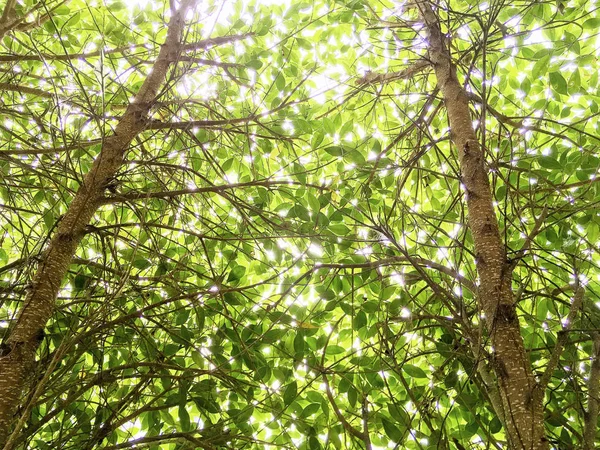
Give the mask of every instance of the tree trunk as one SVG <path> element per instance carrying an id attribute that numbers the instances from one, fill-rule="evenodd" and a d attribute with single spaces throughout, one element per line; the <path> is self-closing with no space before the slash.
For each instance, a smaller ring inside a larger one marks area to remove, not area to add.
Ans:
<path id="1" fill-rule="evenodd" d="M 593 450 L 596 446 L 596 437 L 598 429 L 597 425 L 600 405 L 600 333 L 594 331 L 593 338 L 593 349 L 591 366 L 588 378 L 588 394 L 587 392 L 588 401 L 587 410 L 585 416 L 582 450 Z"/>
<path id="2" fill-rule="evenodd" d="M 0 355 L 0 447 L 4 445 L 9 435 L 13 419 L 21 398 L 27 372 L 33 367 L 36 351 L 43 335 L 43 331 L 54 310 L 56 298 L 72 258 L 88 224 L 97 209 L 106 187 L 123 163 L 125 153 L 134 137 L 145 129 L 148 113 L 166 76 L 169 66 L 176 61 L 180 51 L 185 15 L 195 0 L 184 0 L 178 10 L 174 12 L 169 24 L 167 38 L 161 49 L 151 72 L 144 82 L 134 100 L 128 107 L 115 129 L 114 134 L 104 139 L 101 151 L 68 208 L 46 250 L 33 279 L 31 292 L 27 295 L 16 321 L 3 345 Z"/>
<path id="3" fill-rule="evenodd" d="M 493 198 L 484 159 L 485 155 L 478 141 L 472 124 L 467 93 L 458 81 L 456 69 L 446 45 L 437 14 L 427 0 L 418 0 L 417 5 L 420 16 L 426 27 L 429 37 L 428 55 L 436 76 L 438 86 L 442 92 L 450 124 L 451 138 L 457 149 L 461 174 L 461 180 L 465 190 L 468 212 L 468 223 L 474 242 L 477 269 L 480 281 L 478 293 L 478 303 L 480 311 L 485 317 L 492 344 L 492 361 L 501 397 L 506 431 L 511 448 L 533 450 L 550 448 L 544 436 L 543 405 L 543 392 L 539 392 L 524 346 L 511 285 L 511 268 L 506 255 L 493 205 Z"/>

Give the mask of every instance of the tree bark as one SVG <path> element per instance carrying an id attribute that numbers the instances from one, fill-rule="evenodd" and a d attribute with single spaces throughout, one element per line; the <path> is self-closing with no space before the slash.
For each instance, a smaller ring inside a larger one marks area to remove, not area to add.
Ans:
<path id="1" fill-rule="evenodd" d="M 593 335 L 593 349 L 590 373 L 588 379 L 588 401 L 587 410 L 585 416 L 582 450 L 592 450 L 595 448 L 596 438 L 598 428 L 597 424 L 598 420 L 600 401 L 600 333 L 596 332 Z"/>
<path id="2" fill-rule="evenodd" d="M 549 445 L 544 435 L 543 406 L 543 391 L 536 388 L 536 384 L 523 342 L 511 284 L 512 270 L 508 262 L 493 204 L 493 198 L 484 159 L 485 155 L 477 139 L 469 109 L 469 96 L 458 81 L 456 67 L 451 58 L 437 14 L 427 0 L 419 0 L 415 3 L 428 34 L 428 55 L 436 76 L 438 86 L 442 93 L 450 124 L 452 140 L 457 149 L 462 181 L 465 191 L 468 213 L 468 224 L 474 243 L 477 269 L 479 277 L 478 306 L 485 319 L 492 345 L 492 361 L 502 402 L 506 433 L 511 448 L 533 450 L 548 449 Z"/>
<path id="3" fill-rule="evenodd" d="M 142 85 L 134 100 L 128 107 L 111 136 L 105 138 L 100 152 L 61 221 L 45 252 L 32 281 L 32 288 L 25 300 L 16 321 L 2 347 L 0 354 L 0 447 L 4 446 L 9 435 L 14 416 L 20 401 L 28 370 L 33 366 L 37 348 L 43 337 L 43 329 L 53 313 L 58 293 L 76 249 L 85 232 L 85 228 L 91 220 L 99 205 L 108 184 L 124 161 L 124 155 L 134 137 L 146 128 L 148 110 L 155 101 L 158 92 L 166 77 L 169 66 L 176 61 L 181 49 L 185 15 L 196 0 L 183 0 L 178 10 L 174 11 L 169 23 L 166 41 L 162 46 L 152 70 Z"/>

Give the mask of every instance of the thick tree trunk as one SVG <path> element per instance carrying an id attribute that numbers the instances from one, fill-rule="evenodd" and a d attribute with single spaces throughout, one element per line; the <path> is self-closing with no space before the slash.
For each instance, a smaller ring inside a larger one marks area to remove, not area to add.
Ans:
<path id="1" fill-rule="evenodd" d="M 146 79 L 136 97 L 126 110 L 112 135 L 105 138 L 102 149 L 57 228 L 32 281 L 32 290 L 26 298 L 0 354 L 0 448 L 4 445 L 9 434 L 13 418 L 20 401 L 27 372 L 34 364 L 36 350 L 43 335 L 43 330 L 54 310 L 56 298 L 72 258 L 88 224 L 97 209 L 106 187 L 123 163 L 125 153 L 133 138 L 145 129 L 148 113 L 166 76 L 169 66 L 176 61 L 180 51 L 183 27 L 186 13 L 195 0 L 184 0 L 178 10 L 174 12 L 169 24 L 167 37 L 150 74 Z"/>
<path id="2" fill-rule="evenodd" d="M 478 142 L 472 123 L 467 94 L 458 80 L 455 66 L 451 59 L 437 15 L 429 2 L 425 0 L 418 0 L 417 5 L 421 18 L 425 25 L 429 36 L 428 54 L 436 76 L 438 85 L 443 95 L 449 119 L 452 140 L 457 148 L 461 173 L 461 180 L 466 192 L 468 215 L 468 224 L 474 241 L 477 269 L 480 281 L 478 300 L 480 311 L 484 314 L 493 349 L 493 364 L 501 397 L 506 430 L 511 448 L 533 450 L 550 448 L 544 436 L 543 405 L 543 393 L 538 391 L 523 343 L 511 285 L 511 270 L 506 255 L 493 205 L 493 198 L 484 159 L 484 153 Z"/>

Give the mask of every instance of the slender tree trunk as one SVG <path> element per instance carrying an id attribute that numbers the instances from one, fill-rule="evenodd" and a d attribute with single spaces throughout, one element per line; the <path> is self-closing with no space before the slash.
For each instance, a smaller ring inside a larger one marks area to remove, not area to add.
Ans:
<path id="1" fill-rule="evenodd" d="M 598 420 L 600 401 L 600 333 L 595 332 L 593 336 L 593 353 L 590 371 L 588 378 L 588 402 L 584 425 L 583 441 L 582 450 L 594 450 L 598 428 L 597 424 Z"/>
<path id="2" fill-rule="evenodd" d="M 493 205 L 493 198 L 484 159 L 485 155 L 478 141 L 472 124 L 467 93 L 458 81 L 456 69 L 446 45 L 437 14 L 427 0 L 418 0 L 417 5 L 421 18 L 425 25 L 429 36 L 428 54 L 436 76 L 438 85 L 443 95 L 451 130 L 451 138 L 457 149 L 461 173 L 461 180 L 466 192 L 468 215 L 468 223 L 474 242 L 477 269 L 480 281 L 478 296 L 479 311 L 484 314 L 493 349 L 493 365 L 502 402 L 506 431 L 511 448 L 533 450 L 550 448 L 544 436 L 543 405 L 543 392 L 539 393 L 524 346 L 511 285 L 511 274 Z"/>
<path id="3" fill-rule="evenodd" d="M 169 66 L 176 61 L 180 52 L 185 15 L 196 0 L 184 0 L 177 11 L 173 11 L 166 40 L 161 49 L 152 70 L 141 87 L 135 99 L 126 110 L 112 135 L 104 139 L 102 148 L 60 223 L 46 250 L 33 279 L 31 292 L 27 296 L 0 354 L 0 447 L 4 445 L 9 435 L 13 418 L 21 399 L 27 372 L 34 364 L 36 350 L 43 335 L 43 331 L 54 310 L 56 298 L 72 258 L 88 224 L 98 207 L 107 185 L 123 163 L 125 153 L 134 137 L 144 130 L 147 120 L 147 115 L 165 79 Z"/>
<path id="4" fill-rule="evenodd" d="M 16 4 L 16 0 L 7 0 L 1 16 L 0 17 L 0 39 L 3 38 L 10 29 L 10 22 L 16 18 L 15 8 Z"/>

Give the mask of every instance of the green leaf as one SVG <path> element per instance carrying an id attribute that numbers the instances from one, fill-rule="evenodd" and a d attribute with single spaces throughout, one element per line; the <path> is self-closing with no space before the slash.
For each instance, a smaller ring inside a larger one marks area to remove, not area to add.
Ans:
<path id="1" fill-rule="evenodd" d="M 321 409 L 321 404 L 319 403 L 312 403 L 305 407 L 300 416 L 300 417 L 305 418 L 307 418 L 311 416 Z"/>
<path id="2" fill-rule="evenodd" d="M 326 350 L 326 354 L 329 355 L 337 355 L 345 352 L 346 351 L 345 348 L 338 345 L 329 345 Z"/>
<path id="3" fill-rule="evenodd" d="M 152 262 L 145 258 L 141 257 L 138 257 L 134 260 L 133 265 L 134 267 L 140 270 L 143 270 L 149 268 L 152 264 Z"/>
<path id="4" fill-rule="evenodd" d="M 111 2 L 110 7 L 111 11 L 119 11 L 126 8 L 125 4 L 121 1 Z"/>
<path id="5" fill-rule="evenodd" d="M 348 397 L 348 402 L 353 409 L 356 405 L 358 398 L 358 393 L 356 389 L 352 386 L 351 385 L 348 389 L 347 393 Z"/>
<path id="6" fill-rule="evenodd" d="M 271 16 L 269 15 L 267 16 L 263 16 L 258 22 L 255 27 L 256 31 L 255 32 L 257 36 L 263 36 L 267 34 L 271 29 L 272 27 L 272 23 Z"/>
<path id="7" fill-rule="evenodd" d="M 362 154 L 362 153 L 357 150 L 352 150 L 344 153 L 344 159 L 357 165 L 362 165 L 366 162 L 365 158 Z"/>
<path id="8" fill-rule="evenodd" d="M 307 193 L 307 200 L 310 208 L 313 213 L 317 213 L 321 208 L 321 206 L 318 200 L 313 194 L 309 193 Z"/>
<path id="9" fill-rule="evenodd" d="M 363 310 L 368 313 L 371 314 L 377 313 L 379 310 L 380 306 L 379 302 L 375 301 L 366 301 L 362 306 Z"/>
<path id="10" fill-rule="evenodd" d="M 582 26 L 584 29 L 595 30 L 599 29 L 600 27 L 600 17 L 595 17 L 597 18 L 590 18 L 583 22 Z"/>
<path id="11" fill-rule="evenodd" d="M 298 355 L 304 355 L 305 345 L 304 337 L 301 332 L 297 332 L 294 339 L 293 344 L 295 353 Z"/>
<path id="12" fill-rule="evenodd" d="M 191 426 L 190 417 L 185 405 L 180 405 L 178 409 L 178 413 L 179 421 L 181 427 L 184 432 L 191 431 Z"/>
<path id="13" fill-rule="evenodd" d="M 554 91 L 560 94 L 567 95 L 568 93 L 567 83 L 564 77 L 560 72 L 551 72 L 549 76 L 551 85 Z"/>
<path id="14" fill-rule="evenodd" d="M 192 359 L 197 367 L 198 368 L 203 368 L 204 366 L 204 360 L 202 356 L 198 351 L 195 350 L 191 352 Z"/>
<path id="15" fill-rule="evenodd" d="M 322 447 L 319 441 L 316 436 L 309 436 L 308 441 L 308 446 L 309 450 L 318 450 L 322 449 Z"/>
<path id="16" fill-rule="evenodd" d="M 290 383 L 286 386 L 286 387 L 283 394 L 283 398 L 285 406 L 288 406 L 296 399 L 297 395 L 297 383 L 298 382 L 294 381 Z"/>
<path id="17" fill-rule="evenodd" d="M 548 54 L 537 60 L 533 67 L 531 76 L 534 80 L 546 74 L 549 64 L 551 56 L 552 55 Z"/>
<path id="18" fill-rule="evenodd" d="M 71 13 L 70 9 L 67 5 L 63 4 L 53 9 L 53 14 L 58 16 L 59 15 L 67 15 Z M 120 2 L 116 2 L 110 6 L 114 6 Z"/>
<path id="19" fill-rule="evenodd" d="M 427 378 L 427 374 L 420 367 L 410 364 L 403 364 L 402 367 L 403 371 L 407 373 L 410 377 L 417 378 Z"/>
<path id="20" fill-rule="evenodd" d="M 569 78 L 568 83 L 568 91 L 573 94 L 578 93 L 581 87 L 581 80 L 580 73 L 578 69 L 576 69 Z"/>
<path id="21" fill-rule="evenodd" d="M 241 266 L 236 266 L 231 270 L 227 279 L 228 282 L 234 282 L 240 280 L 244 275 L 246 271 L 246 268 Z"/>
<path id="22" fill-rule="evenodd" d="M 88 284 L 90 280 L 90 278 L 82 274 L 77 274 L 74 279 L 74 280 L 73 284 L 76 291 L 81 291 L 85 289 Z"/>
<path id="23" fill-rule="evenodd" d="M 396 443 L 401 443 L 403 439 L 404 435 L 396 425 L 392 422 L 382 417 L 382 423 L 384 430 L 386 434 L 390 439 Z"/>
<path id="24" fill-rule="evenodd" d="M 397 423 L 405 425 L 409 425 L 411 420 L 408 414 L 401 407 L 397 406 L 392 403 L 388 403 L 388 411 L 390 415 Z"/>
<path id="25" fill-rule="evenodd" d="M 500 421 L 497 417 L 493 417 L 493 418 L 490 423 L 490 427 L 489 429 L 492 434 L 494 434 L 500 432 L 502 428 L 502 425 Z"/>
<path id="26" fill-rule="evenodd" d="M 293 215 L 306 222 L 310 221 L 310 214 L 307 208 L 306 208 L 300 204 L 296 204 L 293 209 Z"/>
<path id="27" fill-rule="evenodd" d="M 324 149 L 325 152 L 333 156 L 342 156 L 344 153 L 344 151 L 342 147 L 336 146 L 332 146 Z"/>
<path id="28" fill-rule="evenodd" d="M 356 315 L 353 321 L 353 326 L 355 330 L 357 330 L 367 325 L 367 317 L 366 315 L 363 311 L 359 311 Z"/>
<path id="29" fill-rule="evenodd" d="M 54 214 L 51 209 L 46 209 L 43 214 L 44 225 L 45 225 L 47 231 L 49 231 L 53 229 L 56 222 L 56 218 Z"/>
<path id="30" fill-rule="evenodd" d="M 542 157 L 538 157 L 538 163 L 539 163 L 541 167 L 549 169 L 560 169 L 563 167 L 556 159 L 549 156 L 540 156 Z"/>
<path id="31" fill-rule="evenodd" d="M 238 305 L 242 305 L 243 301 L 237 296 L 235 292 L 225 292 L 223 296 L 224 299 L 226 303 L 233 306 Z"/>
<path id="32" fill-rule="evenodd" d="M 346 236 L 350 234 L 350 230 L 346 225 L 340 224 L 333 224 L 328 227 L 330 231 L 339 236 Z"/>
<path id="33" fill-rule="evenodd" d="M 281 72 L 276 76 L 275 81 L 275 85 L 276 87 L 279 91 L 283 91 L 284 90 L 286 85 L 286 81 L 284 76 Z"/>
<path id="34" fill-rule="evenodd" d="M 263 64 L 260 60 L 256 59 L 253 59 L 246 63 L 246 67 L 247 66 L 254 69 L 255 70 L 259 70 L 263 65 Z"/>
<path id="35" fill-rule="evenodd" d="M 319 131 L 314 133 L 312 138 L 311 141 L 311 148 L 316 149 L 320 146 L 324 139 L 324 133 L 323 133 Z"/>
<path id="36" fill-rule="evenodd" d="M 166 356 L 171 356 L 176 354 L 179 350 L 180 346 L 175 344 L 168 344 L 164 347 L 163 352 L 165 355 Z"/>

